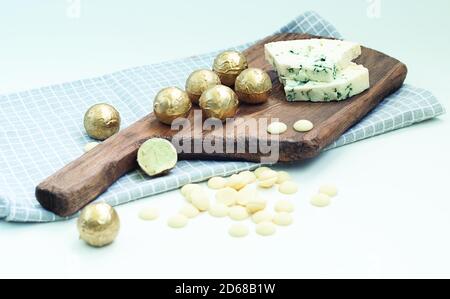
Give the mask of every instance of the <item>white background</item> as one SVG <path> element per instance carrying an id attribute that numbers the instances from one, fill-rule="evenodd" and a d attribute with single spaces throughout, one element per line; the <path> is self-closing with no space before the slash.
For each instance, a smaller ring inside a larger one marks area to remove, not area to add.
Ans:
<path id="1" fill-rule="evenodd" d="M 450 277 L 450 197 L 449 193 L 450 139 L 448 115 L 438 119 L 328 152 L 307 163 L 280 167 L 291 172 L 301 186 L 301 193 L 291 198 L 296 202 L 295 225 L 279 230 L 275 236 L 268 238 L 258 237 L 253 231 L 248 238 L 236 240 L 229 237 L 226 230 L 232 221 L 213 219 L 205 215 L 194 220 L 184 230 L 170 230 L 165 221 L 182 206 L 183 200 L 177 191 L 118 207 L 123 227 L 118 240 L 110 247 L 97 250 L 88 247 L 78 240 L 75 221 L 37 225 L 0 223 L 0 277 L 81 277 L 236 278 L 361 277 Z M 81 15 L 72 19 L 67 13 L 68 2 L 63 0 L 13 1 L 0 0 L 0 94 L 98 75 L 129 67 L 206 52 L 254 40 L 269 34 L 304 11 L 313 9 L 332 22 L 345 37 L 385 52 L 402 60 L 409 66 L 408 82 L 431 90 L 448 108 L 449 66 L 450 40 L 448 36 L 450 3 L 446 0 L 432 1 L 381 0 L 381 13 L 378 19 L 367 15 L 368 2 L 363 0 L 331 1 L 303 1 L 299 0 L 257 1 L 230 0 L 226 1 L 135 1 L 81 0 Z M 308 199 L 324 181 L 339 185 L 340 193 L 329 208 L 317 209 L 309 205 Z M 161 207 L 161 219 L 147 224 L 136 217 L 140 209 L 150 205 Z M 273 199 L 281 196 L 274 192 L 266 196 Z"/>

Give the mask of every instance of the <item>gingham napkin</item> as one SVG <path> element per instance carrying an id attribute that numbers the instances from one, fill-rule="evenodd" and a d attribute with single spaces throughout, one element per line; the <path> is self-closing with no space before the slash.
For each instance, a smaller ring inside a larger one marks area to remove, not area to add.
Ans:
<path id="1" fill-rule="evenodd" d="M 65 165 L 83 154 L 83 146 L 90 141 L 83 128 L 82 117 L 88 107 L 101 101 L 111 103 L 121 112 L 124 128 L 149 112 L 154 95 L 163 87 L 172 86 L 183 86 L 188 75 L 195 69 L 210 67 L 217 52 L 207 54 L 163 63 L 129 69 L 92 79 L 83 80 L 12 94 L 0 96 L 0 217 L 7 221 L 24 222 L 46 222 L 63 219 L 41 208 L 34 195 L 35 186 L 44 179 Z M 430 92 L 413 86 L 405 85 L 328 148 L 334 148 L 390 131 L 411 125 L 444 113 L 444 108 Z M 153 179 L 147 178 L 138 170 L 123 177 L 98 199 L 114 205 L 118 205 L 180 187 L 188 182 L 199 182 L 216 175 L 229 175 L 236 172 L 256 168 L 257 164 L 241 162 L 181 161 L 170 175 Z M 277 32 L 300 32 L 340 38 L 341 37 L 334 27 L 314 12 L 306 12 Z M 242 50 L 251 45 L 247 43 L 234 49 Z"/>

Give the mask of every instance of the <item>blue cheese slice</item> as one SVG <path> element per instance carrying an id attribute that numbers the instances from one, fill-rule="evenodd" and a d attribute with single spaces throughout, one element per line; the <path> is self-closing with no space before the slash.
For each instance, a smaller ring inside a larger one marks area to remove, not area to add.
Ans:
<path id="1" fill-rule="evenodd" d="M 265 45 L 265 55 L 266 59 L 277 71 L 282 82 L 289 79 L 304 82 L 311 81 L 326 82 L 330 82 L 336 79 L 339 71 L 344 69 L 355 59 L 361 55 L 361 46 L 355 43 L 346 41 L 323 39 L 308 39 L 306 40 L 298 40 L 284 41 L 269 43 Z"/>
<path id="2" fill-rule="evenodd" d="M 369 70 L 363 66 L 352 63 L 342 71 L 338 71 L 337 74 L 336 79 L 331 82 L 318 82 L 310 81 L 306 83 L 290 79 L 287 79 L 285 83 L 285 92 L 288 101 L 307 101 L 318 102 L 339 101 L 344 100 L 361 93 L 370 87 Z"/>

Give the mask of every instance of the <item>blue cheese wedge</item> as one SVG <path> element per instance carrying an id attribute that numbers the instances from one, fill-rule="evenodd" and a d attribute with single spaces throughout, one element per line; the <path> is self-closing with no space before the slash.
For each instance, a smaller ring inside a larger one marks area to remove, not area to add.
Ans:
<path id="1" fill-rule="evenodd" d="M 361 93 L 370 87 L 369 72 L 364 66 L 351 63 L 348 67 L 341 71 L 337 72 L 336 79 L 331 82 L 317 82 L 313 81 L 305 82 L 287 79 L 285 83 L 285 92 L 288 101 L 305 101 L 320 102 L 339 101 L 344 100 Z"/>
<path id="2" fill-rule="evenodd" d="M 323 82 L 330 82 L 336 79 L 339 71 L 345 69 L 355 59 L 361 55 L 361 46 L 355 43 L 346 41 L 323 39 L 307 39 L 305 40 L 298 40 L 284 41 L 269 43 L 265 45 L 265 53 L 266 59 L 277 71 L 282 82 L 285 83 L 286 80 L 290 79 L 302 82 L 312 81 Z"/>

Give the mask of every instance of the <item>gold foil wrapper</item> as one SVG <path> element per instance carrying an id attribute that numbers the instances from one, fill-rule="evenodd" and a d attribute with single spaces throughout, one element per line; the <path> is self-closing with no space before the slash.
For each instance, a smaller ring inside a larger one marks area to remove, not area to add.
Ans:
<path id="1" fill-rule="evenodd" d="M 95 247 L 102 247 L 111 244 L 116 238 L 120 229 L 120 220 L 118 215 L 114 208 L 105 203 L 98 203 L 96 204 L 92 204 L 84 208 L 81 213 L 77 224 L 80 237 L 83 240 L 88 244 Z"/>
<path id="2" fill-rule="evenodd" d="M 241 101 L 252 104 L 257 104 L 266 102 L 272 89 L 272 82 L 270 76 L 264 71 L 260 69 L 256 68 L 250 68 L 245 70 L 237 77 L 235 85 L 235 89 Z"/>
<path id="3" fill-rule="evenodd" d="M 176 87 L 170 87 L 162 90 L 157 94 L 153 105 L 154 113 L 158 120 L 165 124 L 170 125 L 176 119 L 182 117 L 186 117 L 189 113 L 192 106 L 191 100 L 186 92 Z"/>
<path id="4" fill-rule="evenodd" d="M 229 86 L 233 86 L 235 82 L 237 76 L 244 70 L 248 68 L 247 58 L 242 53 L 235 51 L 225 51 L 218 55 L 214 61 L 213 69 L 219 76 L 221 80 L 222 84 Z"/>
<path id="5" fill-rule="evenodd" d="M 102 103 L 95 105 L 88 109 L 84 117 L 84 126 L 87 133 L 90 137 L 99 140 L 104 140 L 110 137 L 115 134 L 120 130 L 121 118 L 119 112 L 111 105 Z"/>
<path id="6" fill-rule="evenodd" d="M 209 88 L 216 85 L 220 85 L 221 83 L 219 76 L 214 72 L 210 70 L 201 69 L 203 70 L 198 70 L 193 72 L 189 77 L 186 82 L 186 91 L 190 98 L 193 103 L 198 103 L 198 101 L 203 92 Z"/>
<path id="7" fill-rule="evenodd" d="M 262 93 L 266 92 L 272 89 L 272 82 L 270 76 L 264 71 L 260 69 L 256 68 L 250 68 L 243 71 L 238 77 L 236 81 L 236 89 L 237 91 L 249 94 Z"/>
<path id="8" fill-rule="evenodd" d="M 230 88 L 221 84 L 216 86 L 212 87 L 205 91 L 200 98 L 199 104 L 202 109 L 203 113 L 209 118 L 215 118 L 224 121 L 228 118 L 234 118 L 237 112 L 239 105 L 239 101 L 237 96 L 235 92 Z"/>

